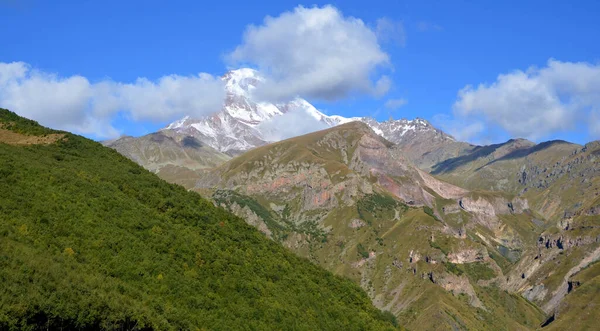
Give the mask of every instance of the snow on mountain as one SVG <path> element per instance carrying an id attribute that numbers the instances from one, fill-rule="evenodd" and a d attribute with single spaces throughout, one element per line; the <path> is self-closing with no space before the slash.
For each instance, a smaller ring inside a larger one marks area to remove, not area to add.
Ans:
<path id="1" fill-rule="evenodd" d="M 290 137 L 290 133 L 301 134 L 354 121 L 363 121 L 373 128 L 376 133 L 393 142 L 399 143 L 407 139 L 414 139 L 414 134 L 427 132 L 436 133 L 443 139 L 454 139 L 436 129 L 423 119 L 407 120 L 394 120 L 379 122 L 370 118 L 356 117 L 348 118 L 336 115 L 329 116 L 319 111 L 306 100 L 298 98 L 286 103 L 275 104 L 267 102 L 257 101 L 253 98 L 253 91 L 264 79 L 255 69 L 243 68 L 227 72 L 222 78 L 225 83 L 226 99 L 223 108 L 214 114 L 200 118 L 191 118 L 187 116 L 168 125 L 165 129 L 175 130 L 193 136 L 210 146 L 222 152 L 234 154 L 274 141 Z M 315 121 L 307 128 L 300 128 L 300 120 L 305 119 L 308 115 Z M 281 121 L 287 117 L 289 121 Z M 302 130 L 297 132 L 292 129 Z"/>

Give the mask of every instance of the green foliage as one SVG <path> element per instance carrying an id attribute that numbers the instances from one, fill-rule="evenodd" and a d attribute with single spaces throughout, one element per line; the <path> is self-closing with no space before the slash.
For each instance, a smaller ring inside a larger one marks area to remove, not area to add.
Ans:
<path id="1" fill-rule="evenodd" d="M 308 240 L 323 243 L 327 242 L 327 233 L 319 227 L 315 221 L 306 221 L 298 225 L 288 220 L 291 213 L 289 205 L 286 205 L 281 217 L 272 213 L 255 199 L 249 196 L 230 190 L 216 190 L 212 197 L 217 204 L 223 203 L 229 206 L 235 203 L 243 208 L 247 207 L 263 220 L 269 229 L 273 234 L 273 239 L 281 242 L 287 238 L 290 233 L 300 233 L 308 235 Z"/>
<path id="2" fill-rule="evenodd" d="M 278 222 L 271 212 L 266 208 L 264 207 L 254 199 L 248 196 L 240 194 L 232 190 L 218 190 L 213 193 L 212 199 L 218 204 L 232 205 L 237 203 L 241 208 L 247 207 L 263 220 L 267 226 L 272 232 L 275 239 L 282 240 L 290 233 L 289 229 L 285 226 Z"/>
<path id="3" fill-rule="evenodd" d="M 479 280 L 488 280 L 494 278 L 496 275 L 493 269 L 490 268 L 486 263 L 480 262 L 474 263 L 468 263 L 461 266 L 471 281 L 475 283 Z"/>
<path id="4" fill-rule="evenodd" d="M 360 243 L 357 246 L 357 252 L 361 257 L 366 259 L 369 258 L 369 253 L 367 249 Z"/>
<path id="5" fill-rule="evenodd" d="M 49 145 L 12 146 L 0 143 L 0 288 L 0 329 L 76 328 L 129 329 L 194 329 L 199 328 L 228 330 L 251 329 L 292 329 L 305 330 L 328 329 L 392 329 L 390 317 L 373 307 L 367 295 L 349 280 L 338 277 L 296 256 L 231 214 L 181 187 L 167 183 L 110 149 L 78 136 L 67 134 L 65 140 Z M 46 130 L 0 109 L 0 121 L 16 123 L 10 128 L 30 134 L 45 134 Z"/>
<path id="6" fill-rule="evenodd" d="M 441 222 L 441 220 L 435 215 L 433 209 L 427 206 L 424 206 L 423 209 L 424 213 L 435 219 L 437 221 Z"/>
<path id="7" fill-rule="evenodd" d="M 439 241 L 433 241 L 429 240 L 429 243 L 430 247 L 440 250 L 444 255 L 448 255 L 449 251 L 448 252 L 448 248 L 444 247 L 439 243 L 440 239 L 437 240 Z"/>
<path id="8" fill-rule="evenodd" d="M 370 225 L 372 225 L 375 220 L 392 220 L 395 216 L 396 210 L 405 212 L 409 207 L 388 195 L 378 194 L 376 193 L 367 195 L 357 202 L 357 211 L 360 217 Z"/>
<path id="9" fill-rule="evenodd" d="M 303 233 L 309 235 L 309 240 L 315 240 L 316 242 L 325 243 L 327 242 L 327 233 L 320 228 L 319 227 L 317 222 L 313 221 L 306 221 L 297 226 L 293 225 L 292 224 L 291 228 L 294 232 L 299 233 Z"/>
<path id="10" fill-rule="evenodd" d="M 14 113 L 6 109 L 0 108 L 0 126 L 4 129 L 10 130 L 22 134 L 27 135 L 40 136 L 55 133 L 61 133 L 61 131 L 52 130 L 41 126 L 35 121 L 21 117 Z"/>
<path id="11" fill-rule="evenodd" d="M 473 283 L 477 283 L 478 280 L 487 280 L 491 279 L 496 276 L 495 272 L 487 264 L 480 262 L 469 263 L 461 264 L 456 264 L 448 262 L 444 264 L 444 265 L 448 271 L 454 274 L 459 276 L 465 274 Z"/>
<path id="12" fill-rule="evenodd" d="M 448 262 L 446 263 L 444 263 L 444 265 L 448 271 L 458 276 L 460 276 L 465 272 L 458 266 L 460 265 Z"/>
<path id="13" fill-rule="evenodd" d="M 490 249 L 488 252 L 488 256 L 496 262 L 496 263 L 503 271 L 504 272 L 509 269 L 512 265 L 512 263 L 505 258 L 501 254 L 493 252 Z"/>

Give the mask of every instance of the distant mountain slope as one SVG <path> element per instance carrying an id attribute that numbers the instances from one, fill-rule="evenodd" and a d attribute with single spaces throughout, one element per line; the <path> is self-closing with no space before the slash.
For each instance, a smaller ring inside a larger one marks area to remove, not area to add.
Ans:
<path id="1" fill-rule="evenodd" d="M 374 308 L 359 287 L 320 268 L 289 252 L 231 214 L 179 186 L 168 184 L 112 150 L 82 137 L 41 127 L 0 108 L 0 139 L 6 131 L 25 137 L 37 137 L 40 141 L 26 145 L 0 141 L 0 280 L 0 329 L 151 329 L 172 330 L 204 328 L 214 330 L 265 329 L 346 330 L 393 329 L 391 317 Z M 43 137 L 53 137 L 51 142 Z"/>
<path id="2" fill-rule="evenodd" d="M 427 121 L 419 118 L 412 120 L 400 119 L 402 120 L 390 120 L 382 122 L 378 122 L 369 118 L 360 118 L 366 123 L 377 133 L 391 142 L 397 144 L 407 158 L 413 162 L 419 168 L 426 171 L 430 171 L 433 166 L 448 159 L 458 157 L 471 152 L 476 146 L 463 142 L 457 141 L 451 136 L 436 128 Z"/>
<path id="3" fill-rule="evenodd" d="M 227 72 L 222 78 L 225 83 L 226 99 L 223 108 L 210 115 L 200 118 L 185 117 L 168 125 L 163 131 L 174 132 L 181 137 L 191 137 L 223 153 L 237 155 L 250 149 L 276 141 L 282 137 L 289 137 L 290 124 L 268 125 L 282 116 L 293 115 L 301 119 L 306 118 L 313 122 L 313 131 L 354 121 L 361 121 L 366 123 L 378 134 L 403 148 L 406 157 L 423 169 L 428 171 L 432 165 L 448 158 L 462 155 L 474 146 L 456 140 L 422 119 L 407 120 L 405 119 L 380 122 L 368 117 L 356 117 L 348 118 L 336 115 L 325 115 L 304 99 L 298 98 L 285 103 L 278 104 L 255 100 L 252 92 L 264 80 L 257 71 L 245 68 Z M 121 141 L 122 148 L 127 149 L 126 144 L 143 144 L 150 145 L 156 142 L 147 140 L 137 143 L 132 139 Z M 142 165 L 147 167 L 152 165 L 147 163 Z"/>
<path id="4" fill-rule="evenodd" d="M 525 197 L 530 201 L 531 207 L 549 219 L 555 219 L 575 210 L 580 198 L 591 197 L 600 188 L 594 181 L 600 174 L 600 166 L 598 160 L 594 155 L 594 143 L 585 148 L 581 146 L 563 141 L 551 141 L 538 144 L 520 139 L 500 144 L 476 147 L 471 153 L 447 160 L 434 166 L 432 174 L 447 181 L 466 188 L 508 192 Z"/>
<path id="5" fill-rule="evenodd" d="M 185 135 L 173 130 L 161 130 L 161 131 L 136 138 L 132 137 L 123 137 L 117 140 L 104 142 L 105 146 L 113 148 L 123 155 L 168 181 L 186 186 L 192 185 L 200 178 L 200 174 L 205 170 L 219 165 L 230 159 L 229 155 L 220 152 L 191 136 Z"/>
<path id="6" fill-rule="evenodd" d="M 230 157 L 217 151 L 194 138 L 190 136 L 183 136 L 175 132 L 168 130 L 163 130 L 156 133 L 149 134 L 138 138 L 128 137 L 124 137 L 114 141 L 108 142 L 104 145 L 115 149 L 120 153 L 153 172 L 157 172 L 163 167 L 167 165 L 176 165 L 188 168 L 194 170 L 212 168 L 230 159 Z"/>
<path id="7" fill-rule="evenodd" d="M 518 291 L 504 292 L 505 275 L 519 258 L 519 253 L 536 247 L 536 234 L 543 231 L 543 227 L 533 222 L 534 217 L 527 209 L 526 202 L 508 195 L 490 192 L 471 192 L 435 179 L 414 166 L 404 156 L 402 149 L 381 137 L 363 122 L 353 122 L 253 149 L 208 172 L 197 184 L 196 189 L 211 195 L 215 203 L 236 213 L 267 235 L 293 251 L 339 274 L 348 276 L 364 288 L 378 307 L 392 311 L 403 325 L 415 330 L 450 329 L 533 329 L 542 322 L 544 315 L 539 309 L 518 295 Z"/>
<path id="8" fill-rule="evenodd" d="M 541 307 L 547 313 L 553 316 L 547 323 L 549 328 L 556 329 L 569 325 L 590 326 L 590 321 L 584 316 L 578 316 L 573 307 L 583 307 L 588 303 L 593 303 L 594 299 L 588 291 L 598 291 L 598 280 L 592 277 L 583 281 L 574 281 L 581 273 L 600 259 L 600 142 L 592 142 L 582 146 L 562 141 L 551 141 L 538 144 L 523 140 L 511 140 L 506 143 L 475 148 L 472 153 L 443 162 L 435 167 L 433 172 L 436 176 L 452 183 L 474 189 L 482 189 L 513 194 L 528 202 L 528 207 L 536 216 L 538 224 L 546 224 L 538 234 L 536 246 L 523 250 L 519 260 L 507 275 L 506 290 L 518 292 Z M 573 291 L 573 282 L 585 284 L 580 291 Z"/>

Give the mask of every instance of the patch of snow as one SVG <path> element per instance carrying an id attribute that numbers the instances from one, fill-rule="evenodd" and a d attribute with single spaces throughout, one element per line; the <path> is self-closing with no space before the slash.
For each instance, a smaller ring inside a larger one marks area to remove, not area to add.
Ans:
<path id="1" fill-rule="evenodd" d="M 186 121 L 190 118 L 189 116 L 185 116 L 185 117 L 177 121 L 170 124 L 166 129 L 177 129 L 182 127 Z"/>

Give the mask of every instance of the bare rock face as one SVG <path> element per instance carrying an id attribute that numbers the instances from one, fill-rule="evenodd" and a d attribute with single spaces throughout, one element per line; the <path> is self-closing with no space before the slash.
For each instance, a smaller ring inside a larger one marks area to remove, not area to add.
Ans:
<path id="1" fill-rule="evenodd" d="M 480 308 L 485 308 L 477 296 L 473 287 L 466 276 L 457 276 L 453 274 L 445 273 L 440 277 L 435 282 L 447 291 L 451 292 L 455 295 L 464 294 L 469 297 L 469 302 L 473 307 Z"/>
<path id="2" fill-rule="evenodd" d="M 272 237 L 272 233 L 263 220 L 254 212 L 247 206 L 242 207 L 238 204 L 234 202 L 233 204 L 226 206 L 222 206 L 223 208 L 227 208 L 236 215 L 244 219 L 248 224 L 253 226 L 270 238 Z"/>
<path id="3" fill-rule="evenodd" d="M 554 248 L 561 250 L 565 250 L 570 249 L 576 247 L 580 247 L 594 244 L 600 242 L 600 237 L 592 236 L 577 236 L 575 237 L 567 236 L 564 234 L 558 233 L 560 234 L 552 234 L 554 235 L 545 234 L 539 237 L 537 244 L 539 248 L 553 249 Z"/>
<path id="4" fill-rule="evenodd" d="M 500 223 L 496 215 L 496 211 L 493 204 L 486 199 L 482 198 L 477 198 L 465 197 L 460 200 L 459 204 L 462 208 L 467 211 L 474 214 L 479 222 L 490 229 L 494 230 L 500 226 Z"/>
<path id="5" fill-rule="evenodd" d="M 461 250 L 457 252 L 453 252 L 449 253 L 447 257 L 449 262 L 457 264 L 461 264 L 479 262 L 483 262 L 488 252 L 484 249 L 464 249 L 466 250 Z"/>
<path id="6" fill-rule="evenodd" d="M 502 225 L 497 215 L 520 214 L 529 208 L 527 200 L 522 198 L 517 198 L 511 201 L 508 200 L 499 196 L 492 196 L 488 197 L 484 196 L 466 196 L 459 200 L 459 206 L 466 211 L 472 213 L 478 222 L 492 230 L 496 230 Z"/>
<path id="7" fill-rule="evenodd" d="M 524 297 L 528 300 L 534 302 L 539 302 L 543 300 L 546 296 L 548 292 L 548 291 L 543 284 L 539 284 L 529 288 L 522 293 L 523 297 Z"/>
<path id="8" fill-rule="evenodd" d="M 590 209 L 585 210 L 584 215 L 589 216 L 595 216 L 600 215 L 600 205 L 595 205 L 595 206 L 588 208 Z"/>
<path id="9" fill-rule="evenodd" d="M 387 141 L 375 135 L 367 133 L 363 135 L 359 141 L 350 163 L 350 168 L 365 176 L 375 176 L 378 184 L 410 205 L 433 205 L 434 197 L 425 189 L 428 188 L 445 198 L 456 198 L 465 195 L 467 191 L 455 186 L 438 180 L 413 166 L 410 161 L 405 158 L 402 151 L 392 145 Z"/>
<path id="10" fill-rule="evenodd" d="M 363 221 L 359 219 L 354 219 L 349 223 L 349 227 L 355 229 L 362 228 L 360 227 L 366 226 L 366 223 Z"/>

